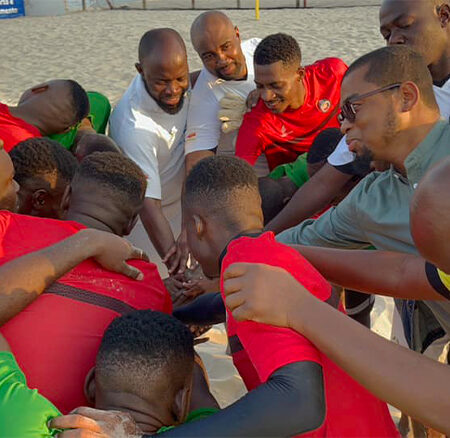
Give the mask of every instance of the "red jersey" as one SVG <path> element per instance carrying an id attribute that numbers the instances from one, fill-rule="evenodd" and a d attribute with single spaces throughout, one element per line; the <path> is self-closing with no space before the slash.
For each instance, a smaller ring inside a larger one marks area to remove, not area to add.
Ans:
<path id="1" fill-rule="evenodd" d="M 137 309 L 149 309 L 171 313 L 172 309 L 171 300 L 154 264 L 136 260 L 128 262 L 143 272 L 145 278 L 141 281 L 135 281 L 123 275 L 107 271 L 91 259 L 83 262 L 62 277 L 23 311 L 3 326 L 0 330 L 9 343 L 20 366 L 26 376 L 29 387 L 38 389 L 41 394 L 57 406 L 64 414 L 77 407 L 89 404 L 82 391 L 86 376 L 95 363 L 96 355 L 105 329 L 116 317 Z M 0 264 L 27 253 L 44 248 L 72 235 L 85 227 L 79 223 L 32 217 L 1 211 L 0 216 Z"/>
<path id="2" fill-rule="evenodd" d="M 342 79 L 347 69 L 346 65 L 342 60 L 335 58 L 327 58 L 305 67 L 305 73 L 303 83 L 306 92 L 304 104 L 296 110 L 287 110 L 280 114 L 276 114 L 270 111 L 261 99 L 253 109 L 245 115 L 237 137 L 235 155 L 245 160 L 253 166 L 261 154 L 265 153 L 270 170 L 281 164 L 289 163 L 295 161 L 300 154 L 307 152 L 316 136 L 324 129 L 341 127 L 337 119 L 340 102 L 340 88 Z"/>
<path id="3" fill-rule="evenodd" d="M 14 117 L 10 112 L 7 105 L 0 103 L 0 138 L 4 143 L 4 149 L 8 152 L 14 148 L 20 142 L 33 137 L 42 137 L 39 129 L 19 118 Z"/>
<path id="4" fill-rule="evenodd" d="M 400 437 L 391 417 L 386 404 L 375 397 L 338 367 L 316 348 L 310 341 L 300 334 L 292 330 L 249 321 L 237 322 L 227 308 L 228 323 L 227 329 L 233 356 L 233 361 L 249 390 L 265 382 L 278 369 L 291 363 L 302 361 L 312 361 L 322 365 L 326 402 L 326 417 L 322 426 L 314 431 L 300 435 L 309 437 Z M 262 263 L 283 268 L 315 296 L 323 301 L 330 299 L 331 287 L 321 275 L 298 253 L 293 249 L 275 241 L 274 234 L 269 231 L 256 238 L 246 237 L 238 238 L 229 244 L 222 265 L 222 273 L 232 264 L 238 262 Z M 221 277 L 221 288 L 223 296 L 223 277 Z"/>

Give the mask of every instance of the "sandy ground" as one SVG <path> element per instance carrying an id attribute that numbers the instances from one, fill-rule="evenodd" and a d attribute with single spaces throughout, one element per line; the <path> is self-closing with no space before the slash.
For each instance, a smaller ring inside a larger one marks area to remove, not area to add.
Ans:
<path id="1" fill-rule="evenodd" d="M 178 30 L 187 42 L 191 69 L 199 69 L 200 63 L 189 41 L 189 28 L 198 11 L 148 11 L 119 10 L 115 11 L 94 11 L 57 17 L 28 17 L 21 19 L 0 21 L 0 38 L 2 42 L 0 50 L 0 101 L 14 105 L 23 90 L 42 81 L 58 78 L 71 78 L 77 80 L 87 89 L 103 92 L 115 104 L 135 74 L 134 65 L 136 61 L 138 40 L 144 32 L 155 27 L 172 27 Z M 322 6 L 322 8 L 261 10 L 261 21 L 255 21 L 253 10 L 231 10 L 227 12 L 240 29 L 242 38 L 259 37 L 281 31 L 289 33 L 296 37 L 301 45 L 305 64 L 320 58 L 337 55 L 347 62 L 384 44 L 378 30 L 378 0 L 309 0 L 310 6 Z M 199 349 L 210 373 L 213 390 L 222 405 L 226 405 L 245 392 L 229 357 L 225 355 L 226 338 L 222 326 L 210 333 L 211 342 L 201 345 Z M 385 336 L 390 336 L 391 301 L 379 299 L 373 312 L 375 331 Z M 233 6 L 236 1 L 197 0 L 197 7 Z M 156 7 L 186 5 L 187 0 L 162 1 L 158 0 L 148 0 L 148 4 Z M 263 6 L 293 6 L 296 0 L 262 1 Z M 242 0 L 242 6 L 250 7 L 254 1 Z M 350 7 L 327 8 L 332 5 L 345 5 Z M 363 3 L 373 6 L 355 6 Z"/>

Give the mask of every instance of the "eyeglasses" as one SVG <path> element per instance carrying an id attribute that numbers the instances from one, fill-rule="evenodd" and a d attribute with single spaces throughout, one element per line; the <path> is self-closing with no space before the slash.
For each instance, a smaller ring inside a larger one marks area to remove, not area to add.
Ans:
<path id="1" fill-rule="evenodd" d="M 402 83 L 396 83 L 372 91 L 361 95 L 357 95 L 345 100 L 341 108 L 341 112 L 338 115 L 338 121 L 342 124 L 346 118 L 350 123 L 354 123 L 356 119 L 356 111 L 354 105 L 354 103 L 361 100 L 374 95 L 390 90 L 400 87 Z"/>

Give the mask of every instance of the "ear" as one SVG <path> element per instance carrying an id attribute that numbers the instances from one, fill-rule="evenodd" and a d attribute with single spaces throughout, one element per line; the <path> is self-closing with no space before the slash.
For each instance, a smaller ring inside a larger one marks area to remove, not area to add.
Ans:
<path id="1" fill-rule="evenodd" d="M 416 105 L 420 98 L 420 92 L 417 86 L 414 82 L 409 81 L 402 84 L 400 88 L 401 100 L 400 106 L 401 104 L 401 112 L 407 112 L 411 111 L 414 106 Z"/>
<path id="2" fill-rule="evenodd" d="M 184 423 L 189 412 L 190 403 L 192 387 L 192 375 L 188 382 L 176 395 L 174 399 L 173 410 L 177 418 L 178 424 Z"/>
<path id="3" fill-rule="evenodd" d="M 240 34 L 239 30 L 237 26 L 235 26 L 235 29 L 234 27 L 236 37 L 240 40 Z"/>
<path id="4" fill-rule="evenodd" d="M 139 215 L 137 214 L 133 216 L 128 223 L 124 228 L 123 232 L 123 236 L 128 236 L 131 232 L 135 226 L 138 220 Z"/>
<path id="5" fill-rule="evenodd" d="M 197 237 L 200 239 L 203 237 L 206 231 L 206 225 L 203 219 L 203 218 L 198 215 L 194 214 L 193 216 L 193 220 L 194 220 Z"/>
<path id="6" fill-rule="evenodd" d="M 446 3 L 444 3 L 438 7 L 438 16 L 441 23 L 441 26 L 444 28 L 449 24 L 450 20 L 450 6 Z"/>
<path id="7" fill-rule="evenodd" d="M 135 67 L 138 73 L 141 74 L 143 73 L 142 65 L 139 63 L 135 63 Z"/>
<path id="8" fill-rule="evenodd" d="M 303 67 L 299 67 L 296 73 L 297 73 L 298 76 L 297 77 L 298 81 L 302 81 L 305 75 L 305 69 Z"/>
<path id="9" fill-rule="evenodd" d="M 36 94 L 44 92 L 48 90 L 49 86 L 48 84 L 44 84 L 46 85 L 41 85 L 31 89 L 31 92 Z"/>
<path id="10" fill-rule="evenodd" d="M 39 189 L 35 191 L 34 191 L 31 198 L 32 202 L 32 206 L 33 210 L 37 211 L 41 211 L 46 209 L 46 207 L 50 201 L 50 196 L 47 190 L 43 189 Z"/>
<path id="11" fill-rule="evenodd" d="M 95 405 L 95 367 L 92 367 L 89 371 L 85 379 L 84 386 L 84 394 L 89 403 L 93 406 Z"/>
<path id="12" fill-rule="evenodd" d="M 60 209 L 62 213 L 63 218 L 64 217 L 70 205 L 71 194 L 72 190 L 70 183 L 66 188 L 62 197 Z"/>

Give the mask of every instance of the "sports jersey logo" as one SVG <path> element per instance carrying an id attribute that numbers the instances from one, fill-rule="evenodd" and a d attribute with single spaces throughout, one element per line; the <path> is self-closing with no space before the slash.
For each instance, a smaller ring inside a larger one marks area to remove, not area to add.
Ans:
<path id="1" fill-rule="evenodd" d="M 327 99 L 323 99 L 317 102 L 317 106 L 320 111 L 324 113 L 327 113 L 331 108 L 331 102 Z"/>

